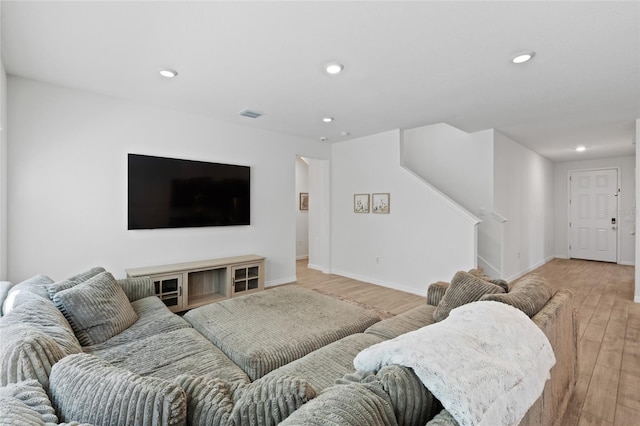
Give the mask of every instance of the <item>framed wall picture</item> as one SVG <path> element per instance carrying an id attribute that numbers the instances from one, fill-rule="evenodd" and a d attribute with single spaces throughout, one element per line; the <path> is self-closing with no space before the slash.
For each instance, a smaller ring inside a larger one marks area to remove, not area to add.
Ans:
<path id="1" fill-rule="evenodd" d="M 373 193 L 372 196 L 372 212 L 382 214 L 390 214 L 390 193 Z"/>
<path id="2" fill-rule="evenodd" d="M 369 209 L 370 195 L 368 194 L 354 194 L 354 213 L 369 213 Z"/>
<path id="3" fill-rule="evenodd" d="M 300 193 L 299 196 L 299 209 L 302 210 L 308 210 L 309 208 L 309 193 Z"/>

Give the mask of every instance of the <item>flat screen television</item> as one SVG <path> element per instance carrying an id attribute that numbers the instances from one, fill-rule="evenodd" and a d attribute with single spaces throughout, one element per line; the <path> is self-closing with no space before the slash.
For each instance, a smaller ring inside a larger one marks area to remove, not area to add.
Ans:
<path id="1" fill-rule="evenodd" d="M 135 154 L 128 154 L 128 230 L 143 229 L 246 225 L 250 225 L 250 167 Z"/>

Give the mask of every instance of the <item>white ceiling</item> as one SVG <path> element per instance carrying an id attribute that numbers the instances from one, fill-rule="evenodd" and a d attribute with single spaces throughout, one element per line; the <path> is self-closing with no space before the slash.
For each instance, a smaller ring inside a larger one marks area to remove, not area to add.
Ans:
<path id="1" fill-rule="evenodd" d="M 495 128 L 553 161 L 562 161 L 634 154 L 635 119 L 640 118 L 640 3 L 603 1 L 407 2 L 328 2 L 187 2 L 144 1 L 140 2 L 39 2 L 2 0 L 2 56 L 7 73 L 79 89 L 191 112 L 222 120 L 317 140 L 324 135 L 330 143 L 390 130 L 446 122 L 468 132 Z M 536 52 L 535 60 L 519 66 L 509 62 L 513 54 L 530 49 Z M 344 73 L 332 77 L 323 72 L 324 64 L 335 61 L 345 64 Z M 267 113 L 259 119 L 249 119 L 236 114 L 246 107 Z M 162 66 L 176 69 L 180 75 L 170 81 L 157 75 Z M 582 144 L 590 149 L 578 155 L 573 148 Z M 332 124 L 321 123 L 321 116 L 336 117 Z"/>

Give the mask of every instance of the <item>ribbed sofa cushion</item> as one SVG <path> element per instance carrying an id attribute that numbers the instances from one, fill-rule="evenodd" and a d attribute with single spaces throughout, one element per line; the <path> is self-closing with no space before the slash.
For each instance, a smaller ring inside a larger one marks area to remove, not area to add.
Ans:
<path id="1" fill-rule="evenodd" d="M 52 337 L 46 335 L 29 326 L 0 324 L 0 371 L 0 385 L 4 386 L 10 383 L 16 383 L 21 381 L 34 379 L 41 383 L 45 389 L 49 387 L 49 374 L 53 365 L 67 355 Z"/>
<path id="2" fill-rule="evenodd" d="M 307 381 L 318 394 L 334 384 L 336 380 L 347 374 L 355 371 L 353 360 L 359 352 L 372 345 L 384 341 L 380 337 L 370 334 L 358 333 L 347 337 L 319 349 L 268 374 L 265 378 L 275 375 L 277 376 L 286 375 L 303 379 Z"/>
<path id="3" fill-rule="evenodd" d="M 50 392 L 52 403 L 56 408 L 59 419 L 63 421 L 77 421 L 95 424 L 116 426 L 132 424 L 141 425 L 183 425 L 186 421 L 186 395 L 179 385 L 160 379 L 149 377 L 142 377 L 129 371 L 114 366 L 89 354 L 78 354 L 66 357 L 52 368 L 50 380 Z"/>
<path id="4" fill-rule="evenodd" d="M 512 306 L 524 312 L 531 318 L 549 301 L 553 294 L 552 289 L 548 283 L 542 277 L 537 274 L 529 274 L 518 281 L 514 284 L 509 293 L 505 294 L 489 294 L 482 296 L 480 300 L 489 300 L 501 302 Z"/>
<path id="5" fill-rule="evenodd" d="M 81 344 L 85 346 L 103 342 L 127 329 L 138 319 L 137 315 L 132 308 L 127 296 L 111 274 L 107 272 L 103 272 L 69 289 L 54 294 L 53 301 L 69 322 Z"/>
<path id="6" fill-rule="evenodd" d="M 71 354 L 83 352 L 80 344 L 67 320 L 51 301 L 43 298 L 37 297 L 22 304 L 0 319 L 0 326 L 5 327 L 10 331 L 11 327 L 30 327 L 34 330 L 42 333 L 53 339 L 61 348 L 65 354 Z"/>
<path id="7" fill-rule="evenodd" d="M 191 425 L 228 425 L 230 420 L 234 405 L 233 398 L 233 394 L 234 390 L 237 386 L 237 381 L 235 384 L 218 378 L 207 378 L 202 376 L 182 375 L 175 378 L 174 382 L 180 385 L 185 392 L 187 399 L 187 422 Z"/>
<path id="8" fill-rule="evenodd" d="M 348 335 L 359 333 L 380 320 L 379 316 L 369 311 L 323 294 L 294 285 L 290 285 L 241 297 L 226 300 L 191 310 L 183 318 L 224 352 L 246 372 L 252 380 L 256 380 L 271 371 Z"/>
<path id="9" fill-rule="evenodd" d="M 93 354 L 115 366 L 123 368 L 143 376 L 151 376 L 171 380 L 183 374 L 220 378 L 229 381 L 237 381 L 248 382 L 249 380 L 245 372 L 241 369 L 220 350 L 192 328 L 187 328 L 159 334 L 125 344 L 97 350 L 85 347 L 85 351 Z"/>
<path id="10" fill-rule="evenodd" d="M 104 342 L 84 347 L 84 352 L 92 352 L 112 348 L 120 345 L 124 345 L 142 340 L 152 336 L 168 333 L 172 331 L 187 328 L 193 328 L 183 318 L 171 312 L 161 300 L 155 296 L 141 299 L 131 302 L 131 306 L 138 317 L 137 321 L 128 328 Z"/>
<path id="11" fill-rule="evenodd" d="M 480 300 L 481 297 L 487 294 L 500 293 L 505 293 L 503 288 L 484 280 L 464 271 L 459 271 L 454 276 L 442 299 L 439 303 L 433 315 L 435 321 L 441 321 L 449 315 L 450 311 L 465 304 Z"/>
<path id="12" fill-rule="evenodd" d="M 14 284 L 8 281 L 0 281 L 0 317 L 4 315 L 3 309 L 4 301 L 5 301 L 9 291 L 13 285 Z"/>
<path id="13" fill-rule="evenodd" d="M 301 407 L 279 425 L 286 426 L 299 425 L 318 426 L 398 426 L 390 398 L 384 390 L 379 382 L 338 384 L 327 389 L 311 401 Z"/>
<path id="14" fill-rule="evenodd" d="M 369 327 L 364 334 L 371 334 L 379 337 L 383 339 L 391 339 L 408 332 L 413 331 L 428 325 L 434 323 L 433 314 L 436 308 L 435 306 L 424 304 L 416 307 L 408 311 L 393 317 L 385 319 Z"/>
<path id="15" fill-rule="evenodd" d="M 58 419 L 46 393 L 41 384 L 35 380 L 28 380 L 10 384 L 0 388 L 0 424 L 4 425 L 39 426 L 46 424 L 58 424 Z"/>

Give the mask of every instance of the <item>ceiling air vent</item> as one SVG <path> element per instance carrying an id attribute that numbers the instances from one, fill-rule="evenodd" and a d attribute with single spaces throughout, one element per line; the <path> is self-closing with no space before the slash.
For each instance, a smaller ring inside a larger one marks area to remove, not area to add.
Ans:
<path id="1" fill-rule="evenodd" d="M 238 113 L 242 116 L 243 116 L 254 119 L 259 117 L 263 115 L 263 114 L 264 113 L 253 110 L 247 109 L 245 109 L 241 111 Z"/>

